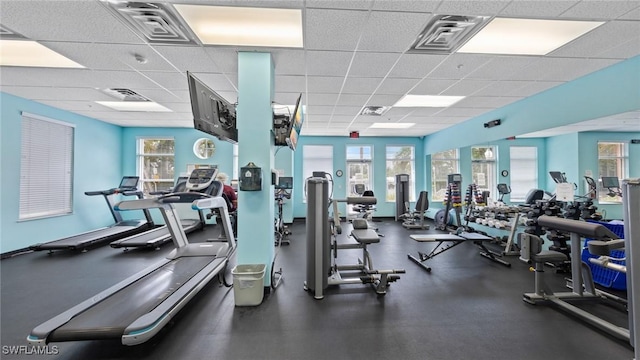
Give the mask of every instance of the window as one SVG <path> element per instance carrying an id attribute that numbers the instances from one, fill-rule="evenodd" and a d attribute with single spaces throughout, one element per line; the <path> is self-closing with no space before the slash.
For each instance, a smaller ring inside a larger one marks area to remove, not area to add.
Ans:
<path id="1" fill-rule="evenodd" d="M 174 160 L 175 146 L 174 139 L 170 138 L 139 138 L 137 155 L 138 157 L 138 173 L 144 194 L 148 196 L 149 192 L 168 190 L 173 186 L 174 180 Z"/>
<path id="2" fill-rule="evenodd" d="M 497 174 L 496 165 L 496 160 L 497 154 L 494 146 L 485 146 L 477 147 L 471 147 L 472 173 L 472 182 L 476 184 L 479 192 L 485 191 L 489 191 L 490 193 L 495 195 L 497 193 L 496 172 Z"/>
<path id="3" fill-rule="evenodd" d="M 415 201 L 415 152 L 413 146 L 386 146 L 386 201 L 391 202 L 395 202 L 395 176 L 398 174 L 408 174 L 410 179 L 409 184 L 409 201 Z"/>
<path id="4" fill-rule="evenodd" d="M 355 184 L 364 184 L 365 190 L 373 190 L 372 151 L 372 146 L 346 146 L 346 162 L 347 168 L 348 190 L 349 196 L 360 196 L 355 191 Z"/>
<path id="5" fill-rule="evenodd" d="M 627 144 L 623 142 L 598 142 L 598 173 L 600 177 L 599 185 L 599 189 L 598 201 L 606 203 L 621 203 L 622 199 L 619 193 L 619 189 L 610 189 L 603 186 L 602 177 L 610 177 L 617 178 L 619 183 L 621 179 L 626 177 L 628 162 L 628 153 Z"/>
<path id="6" fill-rule="evenodd" d="M 529 190 L 538 188 L 538 172 L 537 147 L 513 146 L 510 149 L 510 185 L 511 189 L 510 202 L 524 202 L 527 194 Z"/>
<path id="7" fill-rule="evenodd" d="M 301 188 L 306 189 L 306 179 L 312 176 L 314 171 L 323 171 L 330 174 L 333 174 L 333 146 L 329 145 L 303 145 L 303 176 L 302 181 L 304 182 Z M 306 192 L 305 190 L 304 198 L 303 202 L 306 202 Z"/>
<path id="8" fill-rule="evenodd" d="M 448 183 L 447 176 L 450 174 L 459 173 L 459 154 L 458 149 L 452 149 L 446 151 L 433 154 L 431 158 L 432 176 L 431 196 L 433 201 L 444 201 Z"/>
<path id="9" fill-rule="evenodd" d="M 72 198 L 73 178 L 74 125 L 65 123 L 24 112 L 22 113 L 21 136 L 20 191 L 19 220 L 49 217 L 71 213 L 73 206 Z"/>

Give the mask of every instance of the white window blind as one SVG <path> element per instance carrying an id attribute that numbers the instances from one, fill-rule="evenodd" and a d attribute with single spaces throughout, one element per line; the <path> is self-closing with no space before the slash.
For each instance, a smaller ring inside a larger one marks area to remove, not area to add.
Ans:
<path id="1" fill-rule="evenodd" d="M 301 188 L 305 188 L 307 178 L 311 177 L 314 171 L 323 171 L 333 175 L 333 146 L 329 145 L 303 145 L 303 175 Z M 306 202 L 306 192 L 305 192 L 303 201 Z"/>
<path id="2" fill-rule="evenodd" d="M 537 147 L 513 146 L 510 149 L 510 185 L 511 189 L 510 202 L 524 202 L 527 194 L 530 190 L 538 188 L 538 168 Z"/>
<path id="3" fill-rule="evenodd" d="M 72 213 L 73 163 L 74 125 L 23 112 L 21 130 L 20 202 L 19 209 L 19 220 L 48 217 Z"/>

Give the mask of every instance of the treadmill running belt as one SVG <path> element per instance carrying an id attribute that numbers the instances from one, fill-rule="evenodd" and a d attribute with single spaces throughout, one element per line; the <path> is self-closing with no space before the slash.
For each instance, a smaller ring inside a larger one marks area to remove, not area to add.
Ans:
<path id="1" fill-rule="evenodd" d="M 195 257 L 182 257 L 168 263 L 144 277 L 100 302 L 73 318 L 68 322 L 51 333 L 48 341 L 96 340 L 118 338 L 122 336 L 126 327 L 138 318 L 152 310 L 157 306 L 167 297 L 176 290 L 213 260 L 214 256 L 199 256 Z"/>

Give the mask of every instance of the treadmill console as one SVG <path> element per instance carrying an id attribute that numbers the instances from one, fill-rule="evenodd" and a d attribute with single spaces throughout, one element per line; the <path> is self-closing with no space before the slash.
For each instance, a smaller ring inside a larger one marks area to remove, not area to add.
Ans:
<path id="1" fill-rule="evenodd" d="M 186 184 L 187 191 L 201 191 L 209 187 L 214 180 L 217 173 L 217 168 L 202 168 L 200 169 L 194 169 L 191 174 Z"/>

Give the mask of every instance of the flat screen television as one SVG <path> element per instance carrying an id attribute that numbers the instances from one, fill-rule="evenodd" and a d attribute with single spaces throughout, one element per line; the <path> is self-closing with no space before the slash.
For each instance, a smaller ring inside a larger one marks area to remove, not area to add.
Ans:
<path id="1" fill-rule="evenodd" d="M 605 188 L 618 188 L 620 187 L 619 183 L 619 179 L 616 177 L 601 177 L 602 185 Z"/>
<path id="2" fill-rule="evenodd" d="M 236 125 L 236 118 L 235 107 L 203 83 L 192 74 L 188 72 L 187 74 L 190 98 L 194 121 L 194 128 L 216 137 L 221 140 L 237 144 L 238 136 Z"/>
<path id="3" fill-rule="evenodd" d="M 300 133 L 302 128 L 303 121 L 304 121 L 301 102 L 302 94 L 300 94 L 298 98 L 293 112 L 290 119 L 290 126 L 289 135 L 286 141 L 287 145 L 294 151 L 295 151 Z"/>

